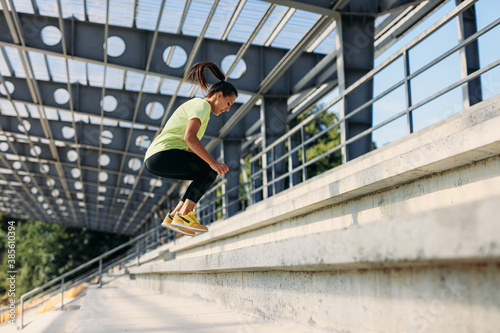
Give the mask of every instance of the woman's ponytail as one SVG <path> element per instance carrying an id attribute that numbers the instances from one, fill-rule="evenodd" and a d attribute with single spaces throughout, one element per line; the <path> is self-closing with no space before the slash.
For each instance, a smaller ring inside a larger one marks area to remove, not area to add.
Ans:
<path id="1" fill-rule="evenodd" d="M 194 83 L 198 83 L 203 91 L 207 92 L 207 97 L 209 97 L 216 93 L 220 91 L 226 96 L 233 94 L 236 96 L 238 96 L 237 90 L 232 84 L 225 81 L 225 75 L 221 70 L 215 63 L 211 62 L 199 62 L 191 67 L 183 81 L 190 81 Z M 209 89 L 204 73 L 207 68 L 210 70 L 219 81 Z"/>

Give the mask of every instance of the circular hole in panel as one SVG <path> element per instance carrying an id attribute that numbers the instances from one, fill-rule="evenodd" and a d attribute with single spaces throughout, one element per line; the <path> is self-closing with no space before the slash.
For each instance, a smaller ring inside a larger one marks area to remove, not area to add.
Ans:
<path id="1" fill-rule="evenodd" d="M 15 87 L 13 83 L 9 81 L 5 81 L 5 86 L 1 84 L 0 85 L 0 93 L 3 95 L 7 95 L 7 91 L 10 94 L 14 93 Z"/>
<path id="2" fill-rule="evenodd" d="M 231 73 L 230 72 L 229 78 L 234 79 L 239 79 L 246 72 L 247 68 L 245 61 L 242 59 L 240 59 Z M 229 70 L 233 63 L 236 57 L 235 55 L 226 55 L 228 56 L 224 57 L 221 63 L 221 68 L 224 73 L 225 73 Z"/>
<path id="3" fill-rule="evenodd" d="M 101 106 L 105 112 L 111 112 L 115 111 L 118 105 L 118 101 L 117 100 L 114 96 L 110 95 L 105 95 L 101 102 Z"/>
<path id="4" fill-rule="evenodd" d="M 45 209 L 48 209 L 49 207 L 50 206 L 46 203 L 45 203 L 41 206 Z"/>
<path id="5" fill-rule="evenodd" d="M 71 127 L 67 126 L 64 126 L 61 131 L 62 131 L 62 134 L 65 139 L 69 139 L 73 138 L 75 134 L 75 130 Z"/>
<path id="6" fill-rule="evenodd" d="M 102 182 L 106 182 L 108 179 L 109 178 L 107 172 L 101 171 L 99 174 L 99 181 Z"/>
<path id="7" fill-rule="evenodd" d="M 83 200 L 84 196 L 83 193 L 77 193 L 76 195 L 78 199 Z"/>
<path id="8" fill-rule="evenodd" d="M 13 168 L 18 170 L 21 169 L 22 165 L 21 162 L 17 161 L 16 160 L 13 164 Z"/>
<path id="9" fill-rule="evenodd" d="M 141 135 L 137 137 L 135 142 L 136 146 L 144 150 L 146 150 L 149 146 L 152 143 L 147 135 Z"/>
<path id="10" fill-rule="evenodd" d="M 61 206 L 58 208 L 62 211 L 65 211 L 66 209 L 66 207 L 65 206 Z"/>
<path id="11" fill-rule="evenodd" d="M 40 168 L 40 172 L 44 174 L 48 173 L 50 171 L 50 167 L 49 166 L 44 164 L 44 166 L 43 164 Z"/>
<path id="12" fill-rule="evenodd" d="M 142 161 L 137 158 L 131 158 L 129 161 L 128 165 L 131 170 L 135 171 L 139 170 L 142 164 L 141 162 Z"/>
<path id="13" fill-rule="evenodd" d="M 187 60 L 187 54 L 185 50 L 180 46 L 176 45 L 173 45 L 166 48 L 163 53 L 163 59 L 166 65 L 172 68 L 179 68 L 183 66 L 186 62 Z"/>
<path id="14" fill-rule="evenodd" d="M 37 199 L 39 203 L 40 201 L 40 203 L 44 201 L 44 200 L 43 196 L 38 196 Z"/>
<path id="15" fill-rule="evenodd" d="M 38 193 L 38 189 L 34 187 L 32 188 L 31 189 L 31 193 L 34 195 Z"/>
<path id="16" fill-rule="evenodd" d="M 60 89 L 55 90 L 54 95 L 55 102 L 61 105 L 63 105 L 69 102 L 70 97 L 69 93 L 66 89 L 62 88 L 58 88 Z"/>
<path id="17" fill-rule="evenodd" d="M 0 150 L 4 152 L 8 150 L 9 148 L 9 146 L 7 142 L 1 142 L 0 145 Z"/>
<path id="18" fill-rule="evenodd" d="M 100 193 L 105 193 L 107 190 L 108 189 L 104 186 L 99 186 L 98 189 Z"/>
<path id="19" fill-rule="evenodd" d="M 81 190 L 83 187 L 82 183 L 78 181 L 74 183 L 74 186 L 76 190 Z"/>
<path id="20" fill-rule="evenodd" d="M 161 187 L 162 185 L 162 181 L 159 179 L 151 179 L 150 182 L 150 186 Z"/>
<path id="21" fill-rule="evenodd" d="M 25 176 L 24 175 L 23 180 L 25 183 L 30 183 L 31 182 L 31 178 L 29 176 Z"/>
<path id="22" fill-rule="evenodd" d="M 52 187 L 55 185 L 55 180 L 51 178 L 48 178 L 46 182 L 47 186 Z"/>
<path id="23" fill-rule="evenodd" d="M 133 185 L 135 182 L 135 177 L 132 175 L 126 175 L 124 178 L 124 183 L 126 184 Z"/>
<path id="24" fill-rule="evenodd" d="M 75 150 L 71 150 L 67 152 L 67 157 L 70 162 L 74 162 L 77 161 L 78 157 L 78 155 L 76 151 Z"/>
<path id="25" fill-rule="evenodd" d="M 49 25 L 49 26 L 44 27 L 41 31 L 41 36 L 42 40 L 46 45 L 50 46 L 54 46 L 60 43 L 61 41 L 61 36 L 62 38 L 61 32 L 57 27 Z"/>
<path id="26" fill-rule="evenodd" d="M 102 133 L 102 135 L 101 140 L 103 144 L 110 144 L 112 142 L 113 138 L 113 134 L 112 132 L 108 130 L 104 130 Z"/>
<path id="27" fill-rule="evenodd" d="M 18 129 L 19 131 L 24 133 L 25 128 L 27 132 L 29 132 L 31 128 L 31 124 L 28 120 L 24 120 L 18 125 Z"/>
<path id="28" fill-rule="evenodd" d="M 80 169 L 76 168 L 74 168 L 71 170 L 71 174 L 73 178 L 79 178 L 81 174 L 81 173 Z"/>
<path id="29" fill-rule="evenodd" d="M 112 57 L 118 57 L 122 55 L 125 51 L 126 49 L 126 45 L 124 41 L 121 37 L 115 36 L 109 36 L 107 40 L 107 54 Z M 105 42 L 103 45 L 103 49 L 106 47 Z"/>
<path id="30" fill-rule="evenodd" d="M 56 201 L 56 204 L 61 205 L 65 204 L 64 203 L 64 200 L 60 198 L 59 197 Z"/>
<path id="31" fill-rule="evenodd" d="M 58 197 L 60 194 L 59 190 L 55 189 L 54 189 L 51 194 L 52 194 L 53 197 Z"/>
<path id="32" fill-rule="evenodd" d="M 42 150 L 41 147 L 37 146 L 34 146 L 34 148 L 30 149 L 30 154 L 35 157 L 39 156 L 40 155 Z"/>
<path id="33" fill-rule="evenodd" d="M 99 164 L 102 166 L 108 166 L 110 162 L 110 158 L 109 155 L 105 154 L 102 154 L 99 158 Z"/>
<path id="34" fill-rule="evenodd" d="M 164 107 L 161 103 L 157 102 L 151 102 L 146 105 L 145 111 L 148 116 L 149 117 L 154 120 L 156 120 L 162 118 L 165 112 L 165 108 Z"/>

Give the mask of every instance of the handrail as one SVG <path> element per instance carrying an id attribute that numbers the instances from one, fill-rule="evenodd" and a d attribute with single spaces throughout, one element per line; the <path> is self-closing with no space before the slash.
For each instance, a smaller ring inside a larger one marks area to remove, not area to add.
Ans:
<path id="1" fill-rule="evenodd" d="M 433 25 L 398 50 L 393 55 L 378 66 L 364 75 L 351 85 L 340 95 L 319 111 L 302 122 L 307 123 L 318 116 L 357 88 L 371 79 L 379 72 L 394 62 L 406 52 L 420 43 L 450 21 L 465 11 L 479 0 L 469 0 L 463 2 L 455 8 Z M 300 129 L 301 123 L 297 125 L 264 149 L 253 157 L 250 161 L 252 163 L 264 154 L 268 152 L 273 148 L 284 141 L 290 136 Z M 480 36 L 496 26 L 495 21 L 491 24 L 462 42 L 454 48 L 459 49 L 469 44 Z M 347 115 L 338 122 L 340 123 L 347 119 L 366 107 L 365 104 Z M 413 77 L 425 71 L 421 69 L 418 74 L 414 73 L 408 77 Z M 399 85 L 403 84 L 405 80 L 394 85 Z M 366 104 L 373 101 L 368 101 Z"/>

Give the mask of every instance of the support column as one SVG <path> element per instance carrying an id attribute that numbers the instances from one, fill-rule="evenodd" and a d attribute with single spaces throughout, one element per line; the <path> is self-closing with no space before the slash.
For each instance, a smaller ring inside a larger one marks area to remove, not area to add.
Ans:
<path id="1" fill-rule="evenodd" d="M 225 192 L 227 207 L 227 217 L 230 217 L 236 214 L 240 209 L 240 206 L 238 198 L 238 190 L 236 189 L 240 184 L 240 173 L 241 145 L 241 139 L 235 139 L 225 138 L 223 142 L 223 149 L 224 163 L 228 166 L 229 170 L 225 175 L 227 182 L 225 185 L 226 191 Z"/>
<path id="2" fill-rule="evenodd" d="M 274 97 L 264 96 L 262 106 L 265 133 L 263 133 L 264 141 L 264 148 L 270 145 L 286 133 L 287 115 L 287 99 L 284 97 Z M 283 159 L 272 167 L 267 167 L 267 182 L 271 181 L 285 173 L 287 169 L 288 159 Z M 285 154 L 285 141 L 274 147 L 274 149 L 268 152 L 266 158 L 266 163 L 268 166 L 271 164 L 278 158 Z M 285 181 L 284 179 L 268 186 L 267 187 L 267 196 L 273 195 L 282 191 L 285 189 Z M 264 197 L 266 197 L 266 192 L 264 189 Z"/>
<path id="3" fill-rule="evenodd" d="M 479 58 L 478 41 L 476 40 L 464 47 L 460 49 L 460 57 L 461 77 L 463 78 L 472 73 L 480 69 Z M 475 5 L 473 5 L 457 17 L 458 23 L 458 37 L 460 42 L 468 38 L 472 35 L 477 32 L 477 25 Z M 463 85 L 463 89 L 464 109 L 482 101 L 482 93 L 480 77 L 478 77 Z M 456 0 L 457 6 L 461 4 L 464 0 Z"/>
<path id="4" fill-rule="evenodd" d="M 339 50 L 337 58 L 339 89 L 341 94 L 361 77 L 373 69 L 374 53 L 374 34 L 375 30 L 374 23 L 374 17 L 353 15 L 339 14 L 337 18 L 337 43 Z M 372 127 L 372 106 L 368 106 L 347 120 L 341 129 L 341 139 L 343 143 L 364 131 Z M 369 80 L 347 95 L 340 102 L 340 106 L 341 118 L 348 115 L 373 97 L 373 80 Z M 372 135 L 369 134 L 349 144 L 346 148 L 342 149 L 343 162 L 349 161 L 370 151 L 372 146 Z"/>

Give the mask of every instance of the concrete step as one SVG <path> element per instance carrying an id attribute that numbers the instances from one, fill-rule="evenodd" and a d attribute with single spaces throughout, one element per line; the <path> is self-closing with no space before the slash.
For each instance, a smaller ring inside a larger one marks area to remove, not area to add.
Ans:
<path id="1" fill-rule="evenodd" d="M 199 256 L 166 261 L 156 261 L 136 267 L 129 268 L 130 274 L 214 273 L 221 272 L 286 270 L 291 271 L 318 271 L 360 269 L 448 264 L 453 263 L 473 263 L 500 262 L 500 231 L 497 211 L 500 200 L 500 196 L 476 202 L 450 207 L 432 210 L 416 214 L 399 216 L 382 221 L 360 225 L 354 225 L 349 228 L 318 233 L 312 233 L 267 243 L 255 245 Z"/>
<path id="2" fill-rule="evenodd" d="M 171 333 L 184 332 L 220 333 L 224 332 L 233 333 L 242 332 L 305 333 L 311 331 L 306 329 L 281 323 L 271 322 L 237 313 L 214 304 L 182 298 L 177 298 L 146 289 L 127 286 L 119 278 L 98 288 L 88 290 L 87 295 L 71 331 L 73 333 L 91 332 L 95 333 L 104 332 L 108 333 L 119 332 L 167 332 Z"/>

